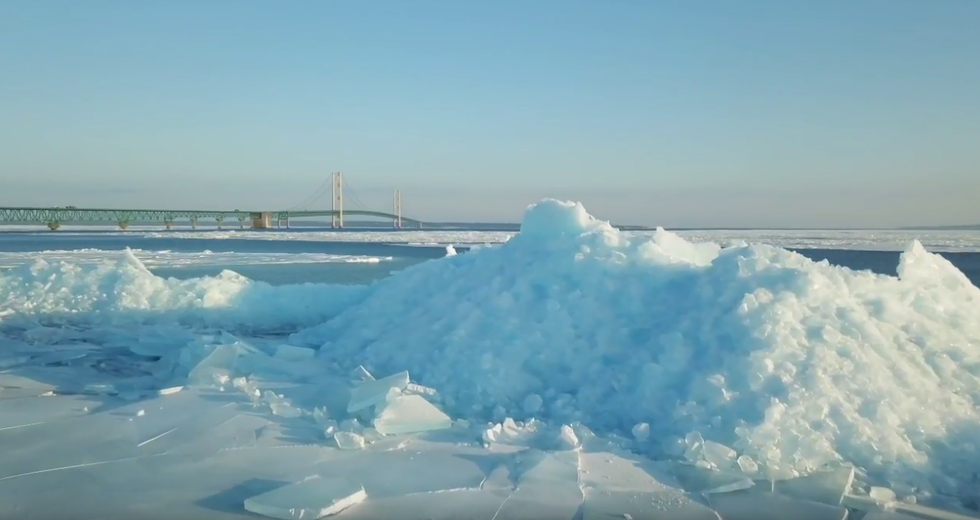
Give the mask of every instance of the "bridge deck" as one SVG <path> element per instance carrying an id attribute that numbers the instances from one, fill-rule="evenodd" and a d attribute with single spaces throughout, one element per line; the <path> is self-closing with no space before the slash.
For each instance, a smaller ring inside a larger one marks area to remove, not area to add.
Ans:
<path id="1" fill-rule="evenodd" d="M 400 218 L 392 213 L 362 210 L 350 210 L 338 211 L 332 210 L 278 211 L 264 212 L 260 211 L 184 210 L 109 209 L 103 208 L 99 209 L 66 207 L 40 208 L 36 207 L 0 207 L 0 224 L 45 224 L 50 226 L 60 224 L 103 222 L 124 225 L 137 222 L 153 222 L 172 223 L 179 220 L 188 220 L 194 222 L 202 220 L 213 220 L 219 223 L 236 220 L 243 224 L 268 214 L 273 220 L 287 221 L 291 218 L 316 217 L 351 216 L 364 216 L 395 220 Z M 410 218 L 400 217 L 403 223 L 421 225 L 420 221 Z"/>

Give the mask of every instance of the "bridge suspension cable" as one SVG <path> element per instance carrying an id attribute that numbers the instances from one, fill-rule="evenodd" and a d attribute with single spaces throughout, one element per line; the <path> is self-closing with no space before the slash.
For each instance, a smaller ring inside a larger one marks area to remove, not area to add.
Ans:
<path id="1" fill-rule="evenodd" d="M 326 196 L 331 182 L 328 178 L 321 184 L 316 192 L 315 192 L 300 203 L 287 209 L 287 211 L 294 211 L 307 209 L 314 203 L 321 198 Z"/>
<path id="2" fill-rule="evenodd" d="M 352 196 L 355 208 L 360 209 L 367 209 L 367 207 L 360 198 L 355 190 L 345 176 L 342 180 L 346 189 L 350 191 Z"/>

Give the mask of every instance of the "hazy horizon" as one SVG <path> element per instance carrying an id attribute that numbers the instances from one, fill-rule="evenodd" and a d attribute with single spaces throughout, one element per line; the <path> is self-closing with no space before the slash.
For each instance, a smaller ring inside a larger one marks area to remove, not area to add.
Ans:
<path id="1" fill-rule="evenodd" d="M 979 1 L 960 0 L 932 3 L 910 0 L 789 4 L 777 0 L 643 3 L 562 2 L 477 4 L 440 1 L 358 3 L 191 1 L 144 3 L 104 0 L 81 3 L 56 1 L 0 4 L 0 194 L 0 206 L 50 206 L 281 210 L 305 200 L 335 171 L 342 171 L 365 209 L 389 211 L 393 189 L 402 189 L 405 215 L 427 221 L 518 221 L 526 206 L 546 197 L 581 201 L 596 217 L 624 224 L 673 227 L 808 228 L 879 228 L 980 224 L 980 93 Z"/>

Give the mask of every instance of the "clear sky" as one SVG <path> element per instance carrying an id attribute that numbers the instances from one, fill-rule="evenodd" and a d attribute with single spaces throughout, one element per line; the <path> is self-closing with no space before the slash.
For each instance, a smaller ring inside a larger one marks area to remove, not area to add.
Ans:
<path id="1" fill-rule="evenodd" d="M 581 200 L 596 216 L 621 222 L 675 226 L 878 226 L 980 222 L 980 0 L 389 0 L 0 0 L 0 204 L 223 209 L 282 209 L 304 201 L 334 171 L 342 171 L 366 209 L 390 210 L 392 189 L 402 188 L 406 215 L 424 219 L 518 221 L 525 205 L 545 196 Z"/>

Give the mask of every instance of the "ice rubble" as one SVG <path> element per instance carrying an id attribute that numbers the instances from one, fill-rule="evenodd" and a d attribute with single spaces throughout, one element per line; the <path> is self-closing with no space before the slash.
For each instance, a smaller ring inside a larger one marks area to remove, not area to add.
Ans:
<path id="1" fill-rule="evenodd" d="M 347 409 L 348 412 L 355 412 L 366 408 L 384 403 L 390 390 L 402 391 L 409 383 L 409 372 L 403 371 L 378 380 L 373 377 L 354 388 Z"/>
<path id="2" fill-rule="evenodd" d="M 47 321 L 66 320 L 84 314 L 89 321 L 132 323 L 136 318 L 148 322 L 168 323 L 176 320 L 187 324 L 257 330 L 280 330 L 317 324 L 329 319 L 365 295 L 366 287 L 307 284 L 277 287 L 251 280 L 231 271 L 224 271 L 217 276 L 183 280 L 163 278 L 153 275 L 128 248 L 119 261 L 85 264 L 39 259 L 30 264 L 0 271 L 0 317 L 6 320 L 40 318 Z"/>
<path id="3" fill-rule="evenodd" d="M 736 518 L 764 487 L 830 507 L 814 509 L 814 515 L 838 515 L 854 475 L 840 461 L 859 466 L 854 491 L 870 494 L 869 486 L 888 486 L 904 499 L 968 492 L 980 459 L 975 444 L 980 435 L 980 291 L 949 263 L 914 243 L 903 255 L 897 278 L 847 270 L 772 247 L 692 244 L 660 229 L 651 240 L 636 241 L 588 215 L 580 205 L 546 200 L 528 210 L 521 233 L 507 243 L 429 262 L 362 288 L 311 286 L 272 288 L 231 274 L 189 281 L 163 280 L 148 273 L 130 253 L 118 264 L 88 268 L 47 262 L 0 274 L 0 300 L 14 312 L 0 318 L 5 325 L 63 314 L 119 322 L 142 321 L 141 337 L 118 341 L 156 381 L 96 382 L 86 392 L 130 396 L 176 387 L 235 389 L 280 418 L 301 420 L 311 413 L 275 387 L 275 381 L 316 381 L 322 373 L 351 374 L 355 384 L 348 402 L 312 411 L 312 420 L 340 448 L 362 450 L 390 435 L 456 426 L 489 445 L 537 445 L 560 452 L 589 444 L 592 429 L 614 446 L 676 461 L 670 471 L 692 491 L 705 493 L 727 519 Z M 225 332 L 202 336 L 154 324 L 154 317 L 241 329 L 322 323 L 292 336 L 288 345 L 246 340 Z M 87 331 L 40 327 L 24 330 L 25 341 L 85 340 Z M 68 359 L 76 354 L 57 351 L 12 359 Z M 364 367 L 393 376 L 376 380 Z M 784 479 L 803 473 L 808 484 Z M 320 350 L 313 360 L 305 347 Z"/>
<path id="4" fill-rule="evenodd" d="M 319 356 L 350 368 L 359 363 L 379 372 L 409 371 L 421 383 L 438 389 L 449 415 L 476 420 L 535 417 L 555 423 L 581 421 L 599 432 L 628 435 L 637 424 L 648 424 L 649 436 L 635 442 L 647 454 L 678 456 L 724 468 L 758 468 L 763 477 L 785 478 L 844 461 L 860 466 L 864 480 L 926 494 L 956 494 L 969 485 L 980 462 L 976 441 L 980 428 L 980 291 L 946 260 L 914 243 L 903 254 L 896 278 L 814 262 L 784 249 L 757 245 L 722 249 L 710 244 L 692 244 L 660 229 L 651 240 L 635 240 L 590 216 L 581 205 L 548 200 L 528 209 L 520 233 L 507 243 L 418 265 L 374 284 L 362 302 L 325 323 L 294 335 L 290 344 L 319 348 Z"/>

